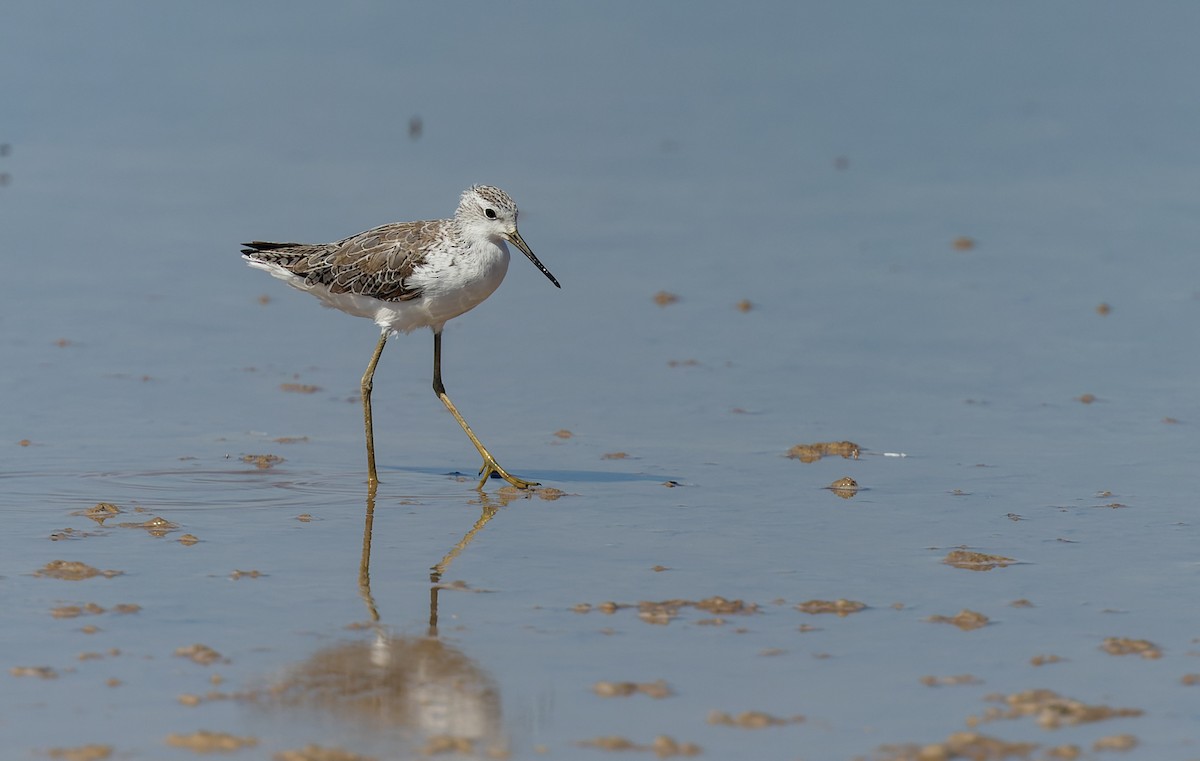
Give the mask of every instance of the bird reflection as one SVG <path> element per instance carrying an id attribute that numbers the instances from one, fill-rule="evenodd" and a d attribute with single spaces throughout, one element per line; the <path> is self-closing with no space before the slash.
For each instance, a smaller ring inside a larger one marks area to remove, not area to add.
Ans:
<path id="1" fill-rule="evenodd" d="M 366 513 L 358 581 L 359 592 L 367 608 L 374 639 L 370 641 L 345 643 L 322 649 L 292 669 L 270 691 L 277 705 L 311 708 L 380 732 L 399 730 L 406 744 L 412 743 L 421 754 L 452 753 L 467 757 L 507 757 L 508 748 L 501 721 L 501 700 L 498 685 L 482 667 L 456 647 L 438 638 L 438 597 L 443 573 L 498 511 L 485 494 L 481 517 L 432 569 L 428 629 L 426 636 L 401 636 L 390 633 L 383 624 L 371 590 L 370 558 L 376 490 L 371 484 L 367 494 Z"/>

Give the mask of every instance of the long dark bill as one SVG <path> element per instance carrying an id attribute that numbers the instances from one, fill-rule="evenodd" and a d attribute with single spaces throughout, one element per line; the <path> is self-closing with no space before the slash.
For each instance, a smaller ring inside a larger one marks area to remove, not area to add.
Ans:
<path id="1" fill-rule="evenodd" d="M 561 286 L 557 280 L 543 264 L 538 259 L 533 253 L 516 230 L 507 235 L 508 240 L 524 253 L 529 259 L 556 287 L 561 288 Z"/>

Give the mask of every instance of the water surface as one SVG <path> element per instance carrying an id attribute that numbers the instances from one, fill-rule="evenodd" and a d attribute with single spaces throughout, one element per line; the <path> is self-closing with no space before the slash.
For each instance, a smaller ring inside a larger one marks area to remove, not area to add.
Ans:
<path id="1" fill-rule="evenodd" d="M 121 759 L 193 758 L 179 742 L 204 729 L 250 743 L 230 757 L 261 758 L 315 744 L 371 757 L 605 758 L 621 737 L 642 757 L 701 749 L 704 758 L 888 758 L 971 731 L 1003 744 L 1077 745 L 1086 758 L 1135 742 L 1138 759 L 1196 755 L 1194 501 L 1198 359 L 1197 98 L 1191 4 L 1161 5 L 1155 14 L 1120 5 L 794 4 L 510 8 L 276 3 L 163 7 L 132 2 L 113 5 L 16 4 L 2 26 L 0 237 L 9 287 L 0 306 L 2 589 L 0 736 L 15 759 L 101 744 Z M 475 451 L 430 391 L 431 339 L 422 332 L 389 343 L 374 382 L 381 487 L 368 495 L 357 389 L 376 331 L 243 266 L 237 243 L 254 238 L 330 241 L 387 221 L 449 215 L 462 188 L 477 181 L 501 185 L 521 204 L 521 233 L 564 286 L 558 292 L 519 257 L 496 295 L 445 330 L 444 377 L 452 399 L 505 467 L 563 493 L 474 490 Z M 788 459 L 794 444 L 853 441 L 860 458 Z M 55 559 L 121 573 L 75 581 L 36 575 Z M 959 547 L 1013 561 L 985 572 L 941 562 Z M 864 610 L 841 616 L 797 609 L 810 600 L 863 602 Z M 933 619 L 969 610 L 989 623 L 970 631 Z M 79 513 L 102 501 L 124 511 L 101 524 Z M 824 487 L 846 476 L 861 487 L 847 498 Z M 1048 729 L 1052 715 L 1102 719 Z M 172 524 L 161 537 L 138 525 L 154 517 Z"/>

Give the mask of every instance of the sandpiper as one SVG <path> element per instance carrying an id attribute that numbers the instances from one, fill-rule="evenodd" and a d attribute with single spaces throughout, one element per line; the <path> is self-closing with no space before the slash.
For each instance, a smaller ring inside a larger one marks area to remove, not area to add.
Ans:
<path id="1" fill-rule="evenodd" d="M 374 452 L 371 396 L 373 375 L 389 335 L 427 327 L 433 332 L 433 389 L 483 457 L 479 489 L 493 473 L 520 489 L 539 484 L 515 477 L 503 469 L 474 433 L 448 397 L 441 378 L 441 337 L 445 323 L 477 306 L 495 291 L 505 276 L 510 258 L 507 243 L 515 245 L 557 288 L 561 285 L 527 246 L 517 229 L 517 204 L 503 191 L 493 186 L 475 185 L 463 193 L 453 219 L 390 223 L 329 244 L 278 243 L 258 241 L 247 243 L 241 252 L 247 263 L 317 297 L 326 305 L 356 316 L 372 319 L 381 329 L 381 335 L 361 382 L 369 482 L 373 488 L 378 482 Z"/>

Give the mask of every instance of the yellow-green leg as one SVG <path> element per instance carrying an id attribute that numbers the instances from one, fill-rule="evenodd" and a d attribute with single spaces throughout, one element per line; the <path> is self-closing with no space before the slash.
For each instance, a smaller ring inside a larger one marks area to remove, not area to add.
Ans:
<path id="1" fill-rule="evenodd" d="M 539 485 L 538 483 L 524 480 L 513 476 L 503 469 L 472 431 L 465 420 L 457 410 L 446 393 L 441 376 L 441 331 L 434 331 L 434 365 L 433 388 L 438 397 L 458 422 L 482 457 L 481 479 L 477 487 L 481 489 L 493 472 L 515 487 L 523 489 Z"/>
<path id="2" fill-rule="evenodd" d="M 371 395 L 373 384 L 373 376 L 378 362 L 387 340 L 388 332 L 384 330 L 361 382 L 361 391 L 363 403 L 365 432 L 368 464 L 368 480 L 369 486 L 373 487 L 378 484 L 373 439 L 373 427 L 371 403 Z"/>

